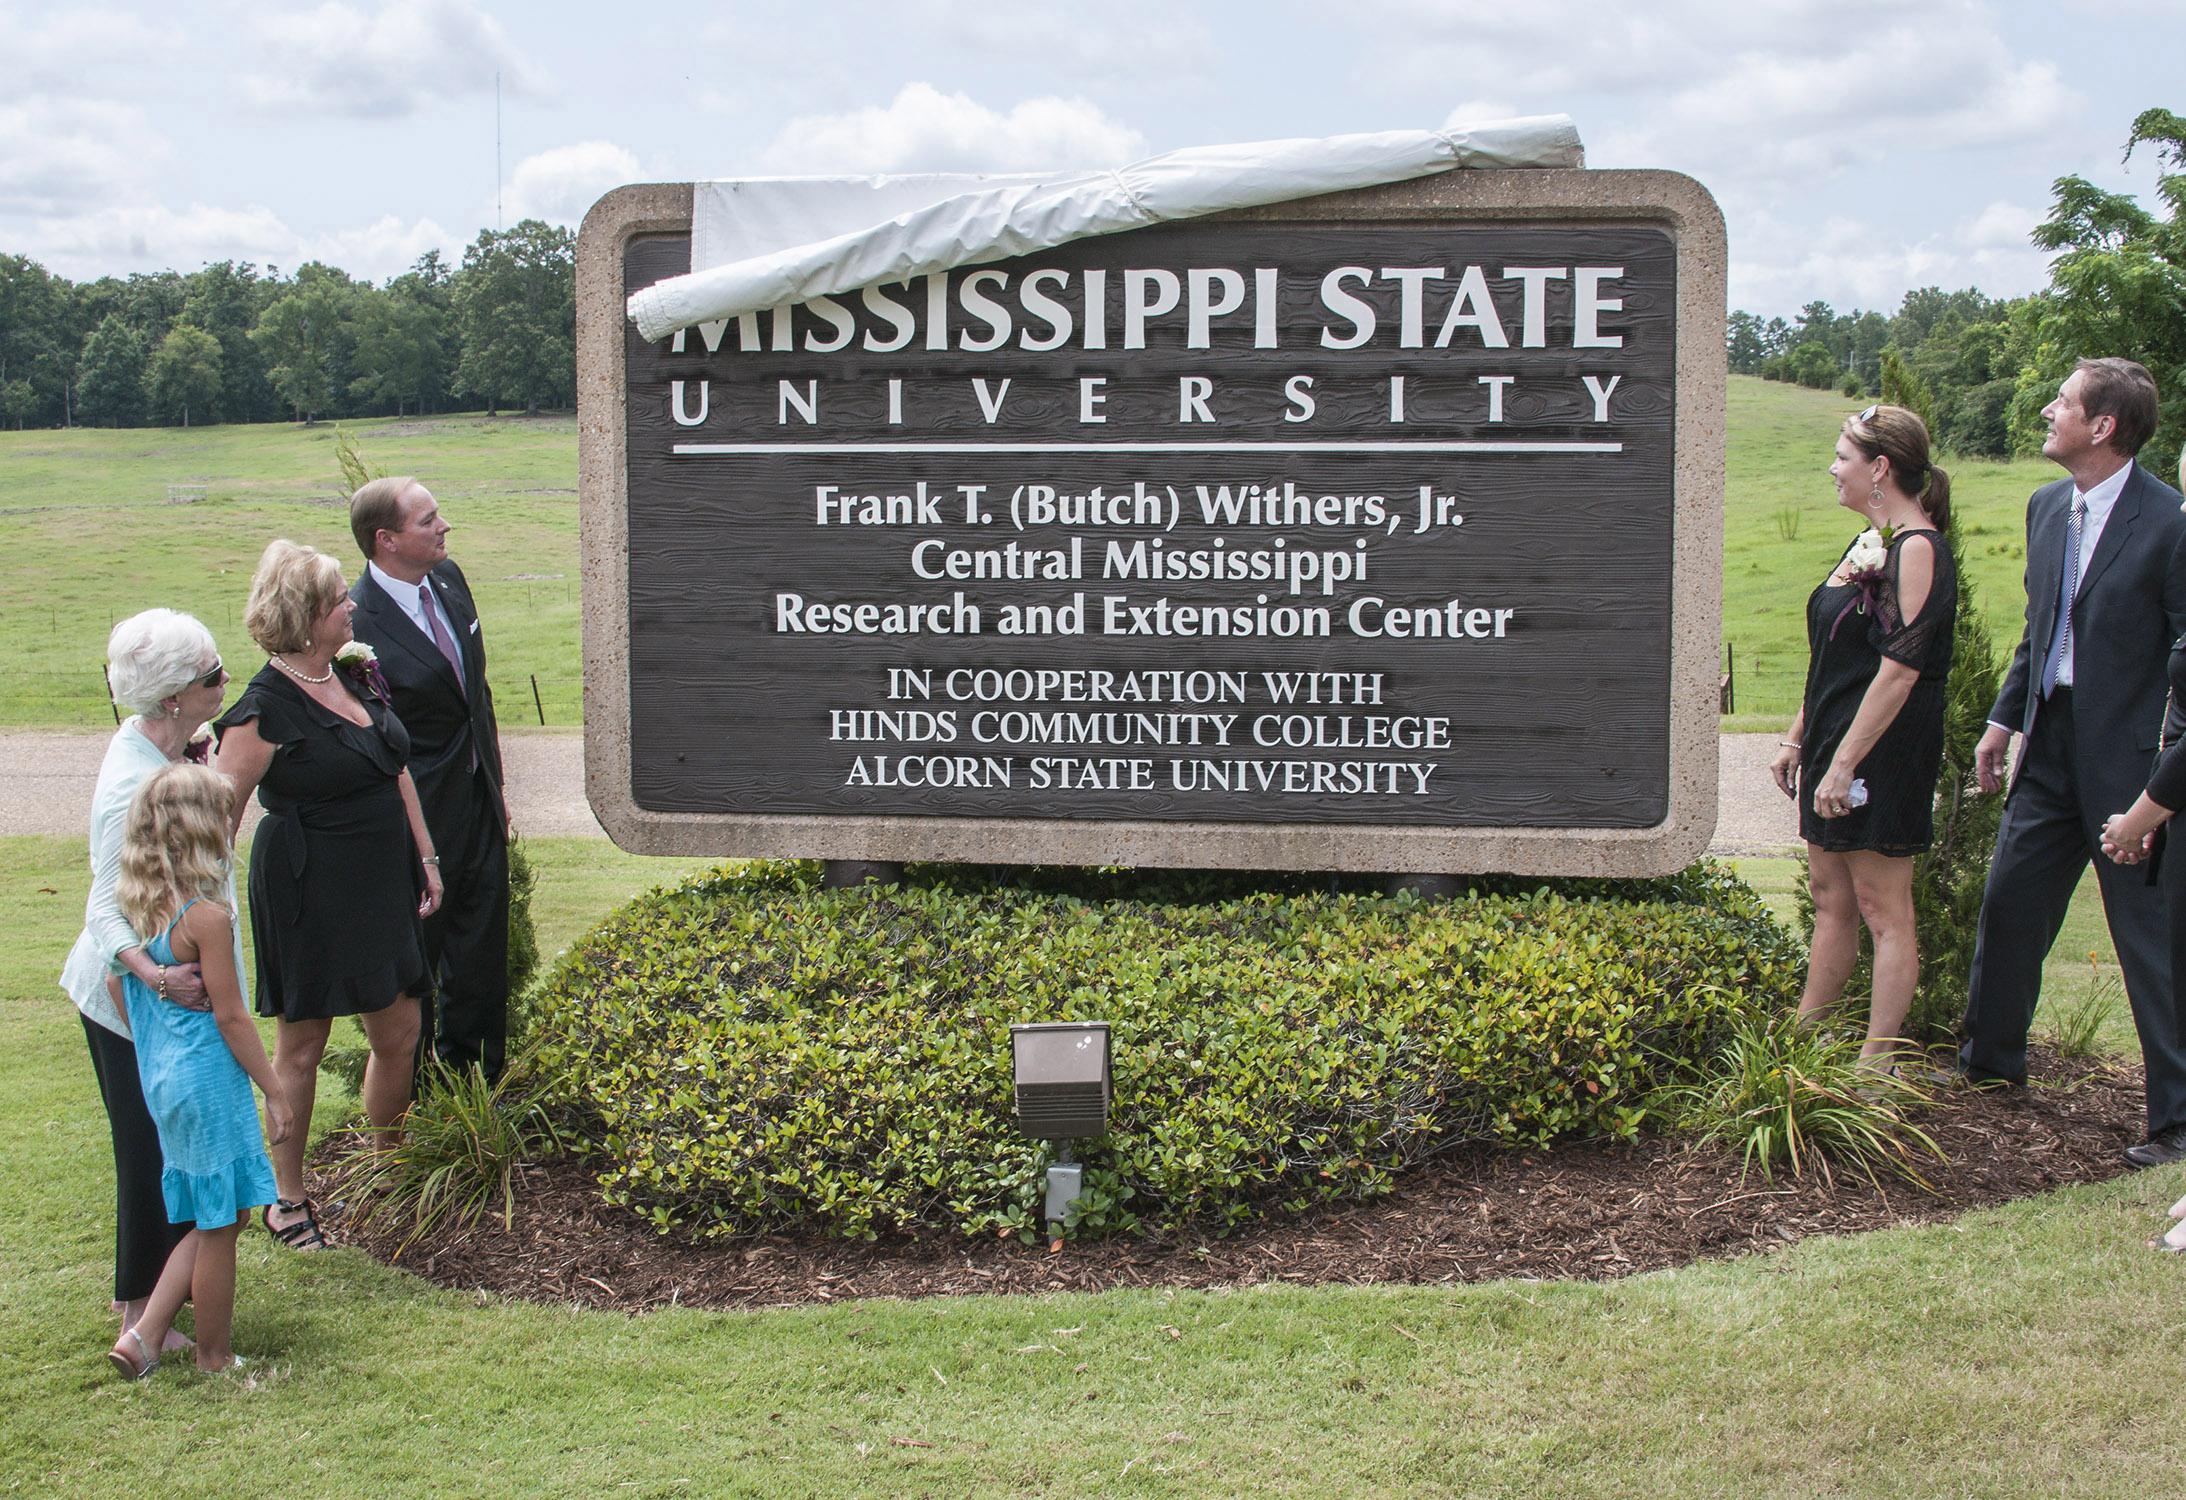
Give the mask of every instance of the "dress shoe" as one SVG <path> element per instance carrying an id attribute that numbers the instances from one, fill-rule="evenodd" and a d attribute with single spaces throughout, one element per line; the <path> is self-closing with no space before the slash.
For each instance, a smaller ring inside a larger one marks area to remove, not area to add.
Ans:
<path id="1" fill-rule="evenodd" d="M 2136 1168 L 2144 1168 L 2165 1165 L 2186 1159 L 2186 1124 L 2178 1124 L 2154 1133 L 2142 1143 L 2126 1148 L 2123 1154 L 2128 1164 Z"/>

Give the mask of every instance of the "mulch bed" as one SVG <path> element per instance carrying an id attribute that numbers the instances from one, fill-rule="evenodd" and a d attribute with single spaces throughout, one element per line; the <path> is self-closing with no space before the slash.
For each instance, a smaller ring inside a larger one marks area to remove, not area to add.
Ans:
<path id="1" fill-rule="evenodd" d="M 1929 1222 L 2073 1183 L 2102 1181 L 2127 1171 L 2120 1151 L 2140 1137 L 2143 1106 L 2140 1069 L 2035 1055 L 2032 1088 L 1952 1094 L 1918 1120 L 1949 1158 L 1924 1170 L 1931 1188 L 1839 1171 L 1834 1179 L 1742 1176 L 1735 1155 L 1666 1141 L 1576 1144 L 1549 1151 L 1470 1150 L 1412 1174 L 1402 1191 L 1374 1202 L 1333 1205 L 1229 1236 L 1070 1243 L 1059 1255 L 1019 1243 L 937 1235 L 860 1244 L 800 1235 L 704 1242 L 657 1234 L 629 1213 L 606 1206 L 582 1166 L 557 1161 L 527 1168 L 512 1229 L 490 1215 L 476 1228 L 438 1233 L 410 1246 L 395 1262 L 443 1286 L 634 1312 L 675 1304 L 708 1308 L 797 1306 L 853 1298 L 1095 1291 L 1118 1287 L 1202 1288 L 1268 1282 L 1312 1284 L 1435 1283 L 1506 1277 L 1603 1279 L 1780 1247 L 1807 1237 Z M 390 1260 L 400 1234 L 364 1232 L 345 1222 L 336 1236 Z"/>

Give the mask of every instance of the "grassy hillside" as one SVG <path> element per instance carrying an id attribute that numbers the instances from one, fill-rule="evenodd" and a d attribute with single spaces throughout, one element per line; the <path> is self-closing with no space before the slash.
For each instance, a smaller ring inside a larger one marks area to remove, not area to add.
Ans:
<path id="1" fill-rule="evenodd" d="M 1805 601 L 1866 521 L 1839 508 L 1827 471 L 1841 422 L 1860 404 L 1841 395 L 1733 376 L 1728 399 L 1724 636 L 1735 658 L 1740 727 L 1777 727 L 1798 708 L 1806 662 Z M 2023 624 L 2023 531 L 2025 502 L 2032 491 L 2063 472 L 2041 458 L 2002 462 L 1945 458 L 1967 554 L 1968 576 L 2000 650 L 2015 644 Z"/>
<path id="2" fill-rule="evenodd" d="M 353 559 L 340 499 L 332 425 L 0 434 L 0 646 L 0 726 L 92 725 L 109 720 L 97 668 L 113 620 L 156 602 L 199 613 L 238 659 L 250 656 L 238 619 L 251 568 L 267 539 L 285 535 Z M 346 424 L 373 464 L 425 477 L 458 529 L 451 544 L 476 588 L 492 639 L 494 680 L 505 724 L 536 722 L 529 678 L 536 674 L 548 724 L 575 724 L 581 696 L 574 419 L 461 416 Z M 1803 603 L 1860 522 L 1837 509 L 1826 469 L 1848 398 L 1740 377 L 1730 382 L 1724 634 L 1737 660 L 1739 727 L 1773 727 L 1795 709 L 1804 668 Z M 2058 471 L 2035 460 L 1952 465 L 1978 592 L 2000 641 L 2015 640 L 2020 616 L 2021 529 L 2025 496 Z"/>
<path id="3" fill-rule="evenodd" d="M 233 662 L 253 659 L 239 620 L 251 572 L 267 540 L 280 535 L 323 548 L 355 568 L 330 423 L 304 428 L 284 424 L 193 429 L 0 433 L 0 652 L 0 726 L 110 724 L 98 671 L 113 621 L 156 603 L 187 610 L 206 620 Z M 536 723 L 529 678 L 536 673 L 548 724 L 573 725 L 578 721 L 581 690 L 577 576 L 576 425 L 573 417 L 456 417 L 343 424 L 377 467 L 424 476 L 457 528 L 451 543 L 477 593 L 491 643 L 493 680 L 504 724 Z"/>

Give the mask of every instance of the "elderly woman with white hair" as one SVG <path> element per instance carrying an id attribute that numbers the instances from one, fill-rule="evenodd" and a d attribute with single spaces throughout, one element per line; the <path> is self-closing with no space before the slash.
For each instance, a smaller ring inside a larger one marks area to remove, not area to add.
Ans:
<path id="1" fill-rule="evenodd" d="M 114 1303 L 125 1329 L 134 1322 L 174 1247 L 191 1234 L 192 1224 L 170 1225 L 162 1192 L 163 1161 L 159 1140 L 141 1091 L 136 1053 L 119 993 L 118 974 L 125 969 L 166 1000 L 200 1010 L 208 1006 L 197 964 L 160 965 L 151 958 L 121 911 L 117 896 L 124 828 L 133 795 L 152 773 L 185 757 L 196 733 L 221 707 L 228 679 L 211 633 L 195 617 L 155 608 L 123 620 L 111 633 L 107 650 L 108 686 L 116 704 L 132 712 L 111 737 L 96 783 L 89 822 L 89 855 L 92 877 L 83 931 L 70 952 L 59 982 L 79 1009 L 110 1126 L 115 1159 L 117 1220 Z M 172 1347 L 189 1342 L 170 1332 Z"/>

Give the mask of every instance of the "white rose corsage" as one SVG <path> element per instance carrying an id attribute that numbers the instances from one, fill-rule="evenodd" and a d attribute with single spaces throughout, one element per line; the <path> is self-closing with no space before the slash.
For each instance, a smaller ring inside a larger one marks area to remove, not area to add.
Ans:
<path id="1" fill-rule="evenodd" d="M 391 702 L 391 693 L 372 646 L 363 641 L 351 640 L 336 651 L 333 663 L 345 672 L 360 689 L 384 703 Z"/>
<path id="2" fill-rule="evenodd" d="M 1839 625 L 1855 610 L 1865 615 L 1872 608 L 1887 630 L 1895 627 L 1892 611 L 1884 595 L 1885 572 L 1893 528 L 1867 529 L 1854 541 L 1841 566 L 1840 583 L 1856 588 L 1857 593 L 1847 601 L 1832 623 L 1829 635 L 1833 640 Z"/>

